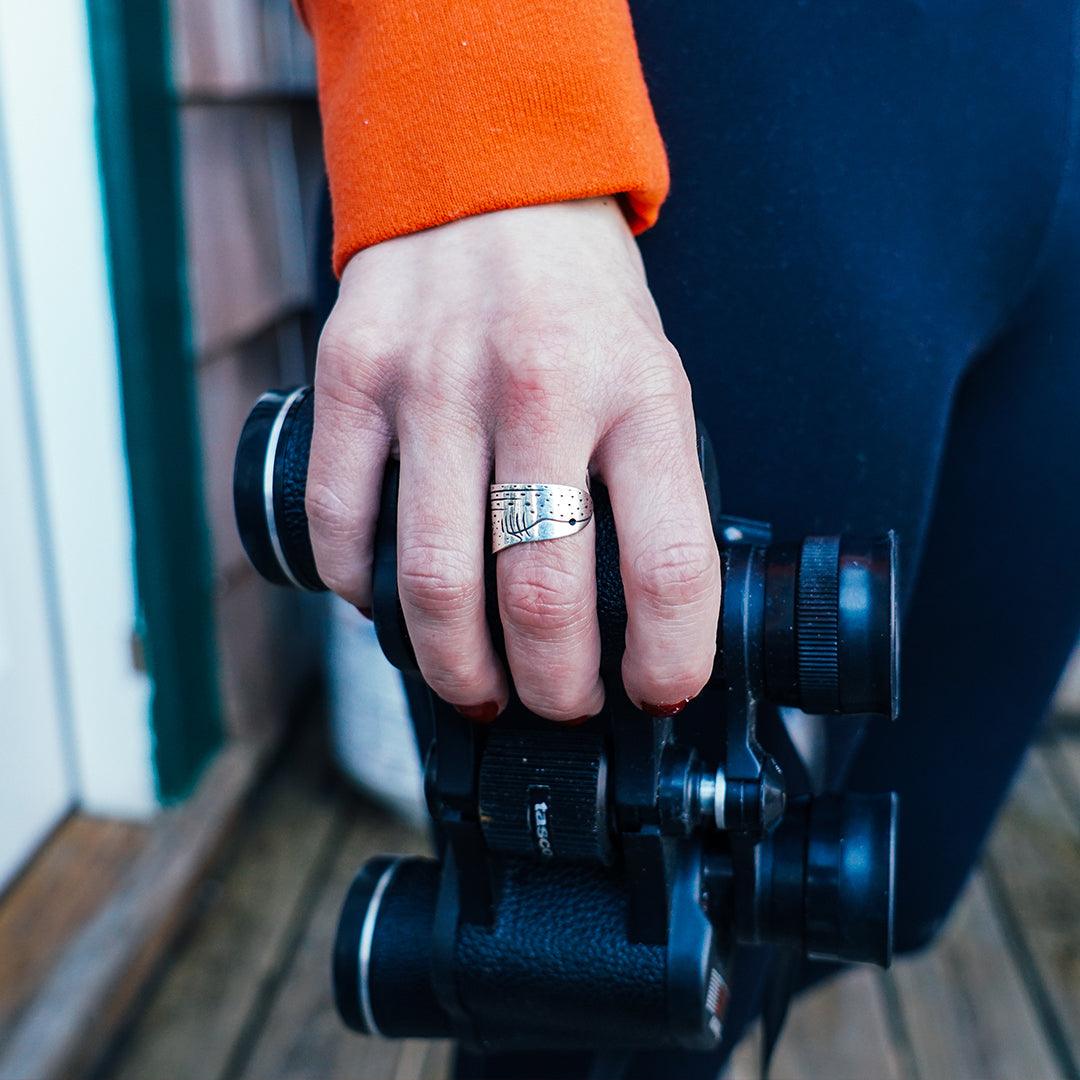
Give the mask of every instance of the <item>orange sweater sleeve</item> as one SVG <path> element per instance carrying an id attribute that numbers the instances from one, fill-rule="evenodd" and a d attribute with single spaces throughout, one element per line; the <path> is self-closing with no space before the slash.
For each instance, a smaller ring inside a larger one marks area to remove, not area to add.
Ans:
<path id="1" fill-rule="evenodd" d="M 334 266 L 338 274 L 354 252 L 383 240 L 484 211 L 618 193 L 631 226 L 637 233 L 654 223 L 668 188 L 667 162 L 640 67 L 627 0 L 297 0 L 315 40 L 324 144 L 334 210 Z"/>

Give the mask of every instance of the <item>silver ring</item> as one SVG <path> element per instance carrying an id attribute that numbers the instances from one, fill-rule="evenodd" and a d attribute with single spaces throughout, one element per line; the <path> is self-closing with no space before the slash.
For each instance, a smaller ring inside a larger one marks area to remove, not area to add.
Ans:
<path id="1" fill-rule="evenodd" d="M 521 543 L 561 538 L 581 531 L 593 517 L 593 503 L 588 491 L 565 485 L 534 483 L 505 483 L 490 485 L 490 504 L 492 528 L 492 553 Z"/>

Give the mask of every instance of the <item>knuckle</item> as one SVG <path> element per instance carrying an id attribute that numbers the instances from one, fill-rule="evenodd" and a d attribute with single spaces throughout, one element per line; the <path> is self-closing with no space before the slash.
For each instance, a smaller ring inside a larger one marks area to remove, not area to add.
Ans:
<path id="1" fill-rule="evenodd" d="M 689 380 L 672 350 L 672 359 L 658 359 L 655 352 L 627 363 L 622 369 L 619 394 L 610 431 L 618 432 L 619 437 L 637 445 L 656 447 L 658 461 L 674 446 L 683 446 L 694 430 L 694 416 Z"/>
<path id="2" fill-rule="evenodd" d="M 690 383 L 678 353 L 672 344 L 665 339 L 651 335 L 645 340 L 637 340 L 625 347 L 622 365 L 625 382 L 630 396 L 638 407 L 648 403 L 671 410 L 690 403 Z"/>
<path id="3" fill-rule="evenodd" d="M 323 331 L 318 344 L 315 382 L 317 391 L 322 399 L 352 409 L 365 410 L 382 397 L 387 380 L 394 369 L 392 359 L 394 351 L 387 336 L 373 327 L 335 326 L 332 319 Z"/>
<path id="4" fill-rule="evenodd" d="M 483 583 L 464 553 L 436 543 L 413 543 L 401 550 L 398 566 L 398 585 L 403 597 L 414 609 L 427 616 L 448 618 L 474 608 L 482 602 Z"/>
<path id="5" fill-rule="evenodd" d="M 305 491 L 305 507 L 308 519 L 315 533 L 333 539 L 346 539 L 357 536 L 362 530 L 362 523 L 359 511 L 339 495 L 333 484 L 314 478 L 309 478 Z"/>
<path id="6" fill-rule="evenodd" d="M 586 627 L 590 612 L 589 600 L 578 576 L 552 564 L 539 562 L 518 573 L 510 575 L 503 583 L 500 591 L 504 616 L 516 630 L 529 636 L 544 638 L 569 635 Z"/>
<path id="7" fill-rule="evenodd" d="M 507 406 L 520 418 L 531 412 L 548 415 L 555 411 L 567 396 L 570 382 L 569 372 L 550 362 L 548 358 L 538 359 L 531 358 L 515 365 L 506 380 Z"/>
<path id="8" fill-rule="evenodd" d="M 330 366 L 348 368 L 359 362 L 371 362 L 386 351 L 387 334 L 376 326 L 374 322 L 352 318 L 344 318 L 339 315 L 332 314 L 320 334 L 317 351 L 319 361 Z"/>
<path id="9" fill-rule="evenodd" d="M 588 376 L 579 359 L 564 341 L 546 343 L 534 341 L 519 345 L 503 379 L 502 412 L 507 429 L 523 431 L 536 438 L 554 438 L 569 425 L 578 424 L 588 409 L 587 392 Z"/>
<path id="10" fill-rule="evenodd" d="M 433 352 L 448 366 L 452 368 L 462 367 L 470 363 L 483 352 L 483 339 L 482 330 L 470 312 L 463 311 L 456 315 L 442 315 L 437 328 L 423 335 L 430 343 Z"/>
<path id="11" fill-rule="evenodd" d="M 399 424 L 405 431 L 420 427 L 443 430 L 448 433 L 473 439 L 482 436 L 484 427 L 477 404 L 485 397 L 484 371 L 475 354 L 447 352 L 441 347 L 427 352 L 423 363 L 419 363 L 403 375 L 403 392 L 397 415 Z"/>
<path id="12" fill-rule="evenodd" d="M 677 362 L 653 363 L 638 374 L 636 388 L 641 402 L 669 415 L 690 410 L 691 394 L 689 381 L 683 367 Z"/>
<path id="13" fill-rule="evenodd" d="M 712 596 L 719 586 L 719 559 L 715 545 L 692 541 L 681 541 L 650 546 L 635 558 L 632 567 L 633 584 L 640 597 L 655 611 L 677 614 L 683 609 L 695 606 Z"/>
<path id="14" fill-rule="evenodd" d="M 365 587 L 369 570 L 369 556 L 363 545 L 364 523 L 359 511 L 351 507 L 339 497 L 332 486 L 320 482 L 308 482 L 305 494 L 305 502 L 316 566 L 323 583 L 334 593 L 356 603 L 363 602 L 367 596 Z"/>

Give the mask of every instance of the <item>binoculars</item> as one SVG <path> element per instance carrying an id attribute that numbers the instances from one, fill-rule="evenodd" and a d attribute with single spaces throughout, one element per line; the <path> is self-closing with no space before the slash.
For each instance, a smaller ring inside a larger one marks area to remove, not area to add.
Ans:
<path id="1" fill-rule="evenodd" d="M 735 949 L 744 944 L 790 947 L 810 958 L 888 964 L 891 958 L 897 801 L 894 793 L 790 795 L 775 752 L 758 730 L 759 711 L 787 707 L 815 714 L 897 714 L 898 668 L 895 537 L 812 537 L 774 544 L 768 525 L 719 514 L 716 466 L 706 434 L 699 429 L 699 457 L 722 559 L 723 593 L 715 668 L 708 688 L 676 718 L 649 718 L 626 699 L 619 675 L 626 623 L 616 530 L 605 488 L 593 484 L 598 609 L 607 700 L 603 713 L 574 728 L 561 728 L 530 713 L 516 700 L 491 726 L 475 726 L 431 693 L 419 730 L 433 733 L 425 749 L 425 789 L 439 857 L 378 857 L 361 868 L 344 901 L 331 963 L 336 1004 L 345 1023 L 360 1032 L 395 1037 L 452 1037 L 486 1049 L 713 1048 L 720 1039 Z M 322 589 L 308 536 L 304 494 L 313 418 L 312 390 L 264 394 L 249 416 L 238 446 L 234 478 L 235 512 L 247 556 L 268 581 Z M 373 612 L 379 643 L 391 662 L 405 672 L 417 670 L 396 592 L 397 466 L 386 473 L 374 555 Z M 501 638 L 491 572 L 488 618 L 498 648 Z"/>

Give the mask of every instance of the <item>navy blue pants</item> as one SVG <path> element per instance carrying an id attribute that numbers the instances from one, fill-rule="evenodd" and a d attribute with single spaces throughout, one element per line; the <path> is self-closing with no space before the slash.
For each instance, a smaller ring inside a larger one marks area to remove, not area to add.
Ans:
<path id="1" fill-rule="evenodd" d="M 1051 0 L 1028 3 L 725 0 L 724 4 L 635 0 L 634 13 L 647 77 L 671 159 L 673 190 L 658 227 L 641 238 L 649 277 L 668 332 L 691 374 L 697 406 L 717 446 L 724 502 L 732 512 L 771 521 L 780 535 L 896 528 L 901 538 L 905 611 L 902 719 L 893 726 L 870 726 L 848 775 L 853 789 L 896 788 L 903 798 L 898 943 L 909 948 L 930 938 L 960 888 L 1068 655 L 1080 622 L 1080 561 L 1074 556 L 1080 524 L 1080 187 L 1076 171 L 1073 5 Z"/>
<path id="2" fill-rule="evenodd" d="M 897 790 L 901 799 L 896 931 L 898 949 L 914 949 L 933 938 L 963 886 L 1077 637 L 1080 615 L 1080 185 L 1077 173 L 1077 35 L 1072 4 L 1057 0 L 997 4 L 972 0 L 631 0 L 643 64 L 671 161 L 672 191 L 658 226 L 640 239 L 649 277 L 670 339 L 678 346 L 717 450 L 726 510 L 772 522 L 781 536 L 895 528 L 901 536 L 904 604 L 902 714 L 897 724 L 837 722 L 833 785 L 868 791 Z M 627 1078 L 710 1077 L 760 1006 L 765 959 L 754 955 L 739 966 L 722 1054 L 637 1054 L 626 1066 Z M 586 1074 L 580 1057 L 463 1060 L 463 1073 L 502 1078 Z"/>

